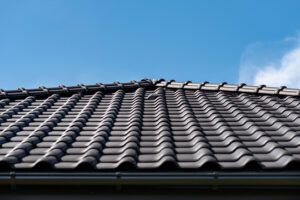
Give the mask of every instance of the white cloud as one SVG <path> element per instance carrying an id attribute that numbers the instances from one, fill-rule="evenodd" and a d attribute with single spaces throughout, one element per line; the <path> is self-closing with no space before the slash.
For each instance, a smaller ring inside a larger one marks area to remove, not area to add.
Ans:
<path id="1" fill-rule="evenodd" d="M 251 45 L 247 47 L 242 57 L 241 62 L 240 71 L 239 82 L 244 82 L 248 84 L 259 85 L 264 84 L 268 86 L 280 86 L 284 85 L 288 87 L 295 88 L 300 88 L 300 36 L 294 38 L 289 37 L 285 39 L 278 42 L 274 42 L 267 44 L 256 43 Z"/>

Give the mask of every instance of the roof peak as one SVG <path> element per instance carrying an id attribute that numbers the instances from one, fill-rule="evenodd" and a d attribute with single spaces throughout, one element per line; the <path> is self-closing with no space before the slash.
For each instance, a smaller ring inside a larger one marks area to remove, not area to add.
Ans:
<path id="1" fill-rule="evenodd" d="M 238 85 L 236 84 L 228 84 L 227 82 L 217 83 L 210 83 L 206 81 L 202 83 L 194 83 L 190 81 L 182 82 L 177 82 L 173 80 L 166 81 L 165 79 L 149 79 L 145 78 L 138 81 L 132 81 L 125 83 L 116 82 L 108 84 L 97 83 L 93 85 L 89 85 L 79 84 L 75 86 L 67 86 L 61 85 L 57 87 L 46 88 L 45 86 L 40 86 L 39 88 L 31 89 L 19 88 L 16 90 L 6 90 L 0 89 L 0 99 L 7 98 L 12 98 L 28 96 L 38 96 L 56 94 L 64 94 L 81 92 L 110 91 L 114 91 L 120 89 L 136 89 L 140 87 L 161 87 L 173 89 L 203 90 L 204 91 L 216 91 L 237 92 L 242 93 L 265 94 L 273 95 L 294 96 L 300 96 L 300 90 L 288 88 L 284 86 L 278 87 L 267 87 L 266 85 L 254 86 L 250 86 L 244 83 Z"/>
<path id="2" fill-rule="evenodd" d="M 177 82 L 174 80 L 166 81 L 163 79 L 152 79 L 153 84 L 156 86 L 164 87 L 168 88 L 181 89 L 179 88 L 186 89 L 202 90 L 217 91 L 236 92 L 245 93 L 266 94 L 273 95 L 294 96 L 300 96 L 300 90 L 298 89 L 287 88 L 286 86 L 276 87 L 269 87 L 265 85 L 255 86 L 248 85 L 244 83 L 238 84 L 240 85 L 234 84 L 228 84 L 227 82 L 217 83 L 210 83 L 206 81 L 202 83 L 194 83 L 190 81 L 182 82 Z"/>

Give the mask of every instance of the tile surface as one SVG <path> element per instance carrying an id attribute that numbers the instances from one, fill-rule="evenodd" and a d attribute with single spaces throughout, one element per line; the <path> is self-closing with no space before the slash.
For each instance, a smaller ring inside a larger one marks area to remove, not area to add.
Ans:
<path id="1" fill-rule="evenodd" d="M 119 169 L 138 170 L 208 170 L 212 169 L 227 170 L 279 170 L 300 169 L 300 107 L 299 90 L 284 88 L 272 88 L 264 86 L 231 85 L 226 83 L 216 84 L 204 83 L 200 84 L 188 82 L 182 83 L 171 81 L 143 79 L 139 82 L 104 84 L 99 84 L 88 86 L 80 85 L 72 87 L 61 86 L 57 88 L 49 88 L 41 87 L 37 89 L 27 90 L 22 88 L 10 91 L 0 91 L 0 170 L 18 169 L 89 170 L 115 170 Z"/>

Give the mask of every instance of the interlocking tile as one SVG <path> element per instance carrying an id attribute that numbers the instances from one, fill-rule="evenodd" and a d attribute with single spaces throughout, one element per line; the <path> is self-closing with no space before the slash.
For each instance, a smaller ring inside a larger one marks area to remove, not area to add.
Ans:
<path id="1" fill-rule="evenodd" d="M 235 85 L 224 83 L 219 84 L 182 82 L 144 79 L 138 82 L 86 85 L 81 84 L 72 87 L 60 86 L 56 88 L 21 89 L 8 91 L 0 90 L 0 170 L 118 170 L 122 169 L 131 170 L 263 170 L 300 170 L 300 107 L 299 90 L 283 87 L 249 86 L 245 84 Z"/>

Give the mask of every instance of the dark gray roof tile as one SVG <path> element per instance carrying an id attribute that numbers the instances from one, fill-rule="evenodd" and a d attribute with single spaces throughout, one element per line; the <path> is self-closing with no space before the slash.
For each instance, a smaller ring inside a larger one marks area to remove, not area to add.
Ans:
<path id="1" fill-rule="evenodd" d="M 145 79 L 139 82 L 87 85 L 80 85 L 72 87 L 60 86 L 56 88 L 23 89 L 8 91 L 1 91 L 0 96 L 0 168 L 7 165 L 16 170 L 28 169 L 61 170 L 117 170 L 121 169 L 142 170 L 155 170 L 159 169 L 180 170 L 192 169 L 247 170 L 251 169 L 268 170 L 277 169 L 284 170 L 295 164 L 300 163 L 300 107 L 299 90 L 282 87 L 278 88 L 263 86 L 232 85 L 227 83 L 215 84 L 206 82 L 202 83 L 181 82 Z"/>

